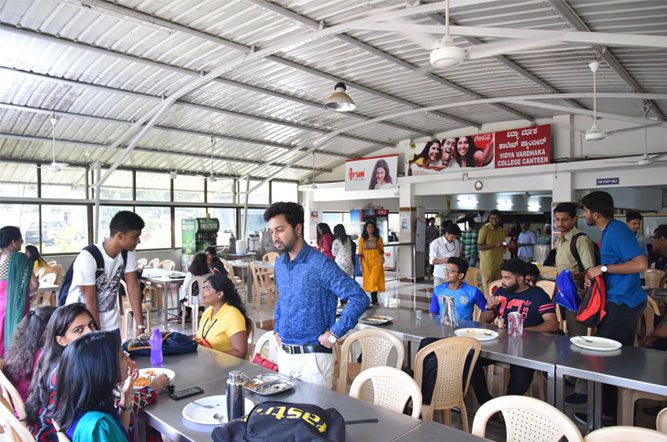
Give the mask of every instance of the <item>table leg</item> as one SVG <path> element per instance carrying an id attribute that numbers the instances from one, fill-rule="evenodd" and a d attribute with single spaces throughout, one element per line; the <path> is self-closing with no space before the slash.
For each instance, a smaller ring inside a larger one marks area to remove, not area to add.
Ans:
<path id="1" fill-rule="evenodd" d="M 598 382 L 595 382 L 594 385 L 595 408 L 594 423 L 594 429 L 601 428 L 602 404 L 602 397 L 601 390 L 602 384 Z"/>
<path id="2" fill-rule="evenodd" d="M 594 428 L 594 417 L 596 406 L 601 405 L 597 403 L 598 398 L 596 398 L 594 393 L 595 387 L 595 382 L 591 381 L 587 381 L 587 392 L 588 396 L 587 407 L 587 428 L 590 433 Z"/>
<path id="3" fill-rule="evenodd" d="M 556 396 L 555 366 L 553 366 L 551 370 L 547 372 L 547 402 L 552 405 L 556 406 L 556 399 L 555 394 Z"/>
<path id="4" fill-rule="evenodd" d="M 163 297 L 162 307 L 163 309 L 163 314 L 164 326 L 165 330 L 169 330 L 168 321 L 168 304 L 170 296 L 170 293 L 171 287 L 169 283 L 165 283 L 164 286 L 163 293 L 162 291 Z"/>
<path id="5" fill-rule="evenodd" d="M 559 372 L 556 365 L 555 374 L 555 392 L 556 406 L 559 410 L 564 411 L 564 378 L 563 374 Z"/>

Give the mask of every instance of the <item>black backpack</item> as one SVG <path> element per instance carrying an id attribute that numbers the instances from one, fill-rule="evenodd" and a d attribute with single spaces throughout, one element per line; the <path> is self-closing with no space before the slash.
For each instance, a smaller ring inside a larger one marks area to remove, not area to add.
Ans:
<path id="1" fill-rule="evenodd" d="M 583 232 L 579 232 L 574 235 L 570 244 L 570 251 L 576 261 L 580 273 L 589 270 L 584 267 L 579 254 L 576 246 L 578 238 L 582 236 L 588 236 Z M 591 240 L 593 244 L 594 248 L 594 265 L 599 265 L 601 261 L 600 258 L 600 250 L 598 244 Z"/>
<path id="2" fill-rule="evenodd" d="M 63 278 L 61 287 L 57 299 L 57 305 L 61 306 L 65 305 L 68 293 L 69 293 L 73 276 L 73 272 L 74 260 L 69 267 Z M 96 245 L 88 245 L 83 250 L 87 251 L 94 257 L 96 264 L 95 280 L 97 281 L 100 276 L 104 273 L 104 259 L 99 249 Z M 127 261 L 128 251 L 124 249 L 121 253 L 123 261 L 121 265 L 121 278 L 125 272 L 125 268 Z M 119 298 L 121 294 L 119 289 Z M 119 299 L 119 305 L 122 305 Z"/>

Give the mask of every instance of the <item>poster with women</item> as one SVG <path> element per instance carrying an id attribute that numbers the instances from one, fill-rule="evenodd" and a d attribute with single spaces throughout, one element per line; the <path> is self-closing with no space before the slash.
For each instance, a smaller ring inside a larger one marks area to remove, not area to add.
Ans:
<path id="1" fill-rule="evenodd" d="M 446 138 L 441 140 L 436 139 L 423 143 L 411 144 L 406 155 L 406 168 L 408 175 L 421 175 L 439 173 L 470 168 L 503 168 L 551 163 L 551 125 L 540 125 L 531 127 L 472 135 Z"/>
<path id="2" fill-rule="evenodd" d="M 358 190 L 372 190 L 394 188 L 396 187 L 397 169 L 399 154 L 371 157 L 348 160 L 345 167 L 345 191 Z"/>

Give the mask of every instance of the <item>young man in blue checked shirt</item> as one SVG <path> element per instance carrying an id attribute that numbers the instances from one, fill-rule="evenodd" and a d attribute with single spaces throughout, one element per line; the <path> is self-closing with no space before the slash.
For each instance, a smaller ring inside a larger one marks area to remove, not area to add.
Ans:
<path id="1" fill-rule="evenodd" d="M 336 341 L 356 325 L 357 321 L 369 304 L 368 297 L 359 285 L 331 260 L 305 243 L 303 235 L 304 211 L 300 204 L 288 202 L 279 202 L 271 205 L 264 213 L 264 219 L 268 224 L 275 247 L 283 253 L 275 262 L 275 278 L 278 294 L 274 317 L 274 333 L 280 348 L 278 354 L 278 364 L 280 373 L 331 389 L 334 363 L 332 348 Z M 336 320 L 337 297 L 347 302 L 340 318 Z"/>

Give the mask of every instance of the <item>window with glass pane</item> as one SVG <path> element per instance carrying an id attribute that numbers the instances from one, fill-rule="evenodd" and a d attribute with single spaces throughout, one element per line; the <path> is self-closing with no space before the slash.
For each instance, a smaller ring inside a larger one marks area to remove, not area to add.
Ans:
<path id="1" fill-rule="evenodd" d="M 202 176 L 179 175 L 174 181 L 174 201 L 179 202 L 204 202 L 204 177 Z M 180 223 L 178 226 L 180 232 Z"/>
<path id="2" fill-rule="evenodd" d="M 220 223 L 220 229 L 218 234 L 217 245 L 229 245 L 229 239 L 232 233 L 236 234 L 236 224 L 235 215 L 236 209 L 232 208 L 209 208 L 208 210 L 212 218 L 217 218 Z"/>
<path id="3" fill-rule="evenodd" d="M 248 220 L 247 233 L 249 234 L 255 231 L 265 230 L 268 227 L 263 218 L 264 209 L 248 209 Z M 239 209 L 240 214 L 240 218 L 243 219 L 244 209 Z M 244 232 L 241 232 L 242 237 Z"/>
<path id="4" fill-rule="evenodd" d="M 182 220 L 188 218 L 206 217 L 206 213 L 205 208 L 185 208 L 179 207 L 175 209 L 175 237 L 176 247 L 182 247 Z"/>
<path id="5" fill-rule="evenodd" d="M 42 223 L 41 227 L 42 233 L 41 253 L 67 253 L 78 252 L 88 244 L 87 232 L 88 230 L 88 216 L 86 206 L 62 205 L 42 205 Z"/>
<path id="6" fill-rule="evenodd" d="M 43 198 L 55 198 L 82 199 L 86 199 L 86 179 L 87 169 L 83 168 L 68 167 L 57 171 L 47 167 L 43 167 L 41 173 L 41 194 Z"/>
<path id="7" fill-rule="evenodd" d="M 323 212 L 322 217 L 322 222 L 327 223 L 333 232 L 334 225 L 341 224 L 343 221 L 343 216 L 342 212 Z"/>
<path id="8" fill-rule="evenodd" d="M 7 162 L 0 162 L 0 196 L 17 197 L 37 197 L 37 166 L 33 164 L 27 164 Z"/>
<path id="9" fill-rule="evenodd" d="M 207 201 L 210 203 L 234 203 L 234 179 L 225 179 L 219 178 L 213 181 L 208 180 L 207 188 L 208 194 Z"/>
<path id="10" fill-rule="evenodd" d="M 136 201 L 170 201 L 170 185 L 171 181 L 168 173 L 136 172 Z"/>
<path id="11" fill-rule="evenodd" d="M 124 210 L 133 211 L 133 206 L 100 206 L 100 228 L 98 238 L 98 243 L 107 238 L 108 238 L 110 233 L 109 228 L 110 222 L 114 215 L 118 212 Z M 95 216 L 93 207 L 93 217 Z"/>
<path id="12" fill-rule="evenodd" d="M 171 216 L 169 207 L 144 207 L 136 206 L 134 212 L 143 218 L 145 225 L 144 229 L 142 230 L 141 241 L 137 248 L 141 250 L 144 249 L 171 248 Z"/>
<path id="13" fill-rule="evenodd" d="M 251 192 L 248 201 L 249 204 L 262 205 L 269 205 L 269 182 L 265 183 L 253 192 Z M 240 193 L 246 191 L 246 179 L 241 179 L 243 180 L 238 180 L 239 189 L 238 204 L 245 204 L 245 194 Z M 250 189 L 251 189 L 262 181 L 250 180 Z"/>
<path id="14" fill-rule="evenodd" d="M 18 227 L 22 234 L 25 244 L 32 244 L 39 247 L 39 218 L 38 205 L 12 204 L 0 204 L 0 210 L 3 216 L 0 216 L 0 228 L 10 225 Z"/>
<path id="15" fill-rule="evenodd" d="M 279 201 L 290 202 L 299 202 L 298 193 L 298 186 L 296 182 L 291 182 L 271 181 L 271 203 Z"/>
<path id="16" fill-rule="evenodd" d="M 132 192 L 133 180 L 131 171 L 125 170 L 115 170 L 110 177 L 106 179 L 102 185 L 100 192 L 100 198 L 106 200 L 132 200 L 133 197 Z M 109 169 L 101 169 L 101 175 L 103 178 Z M 93 170 L 93 177 L 97 176 Z"/>

